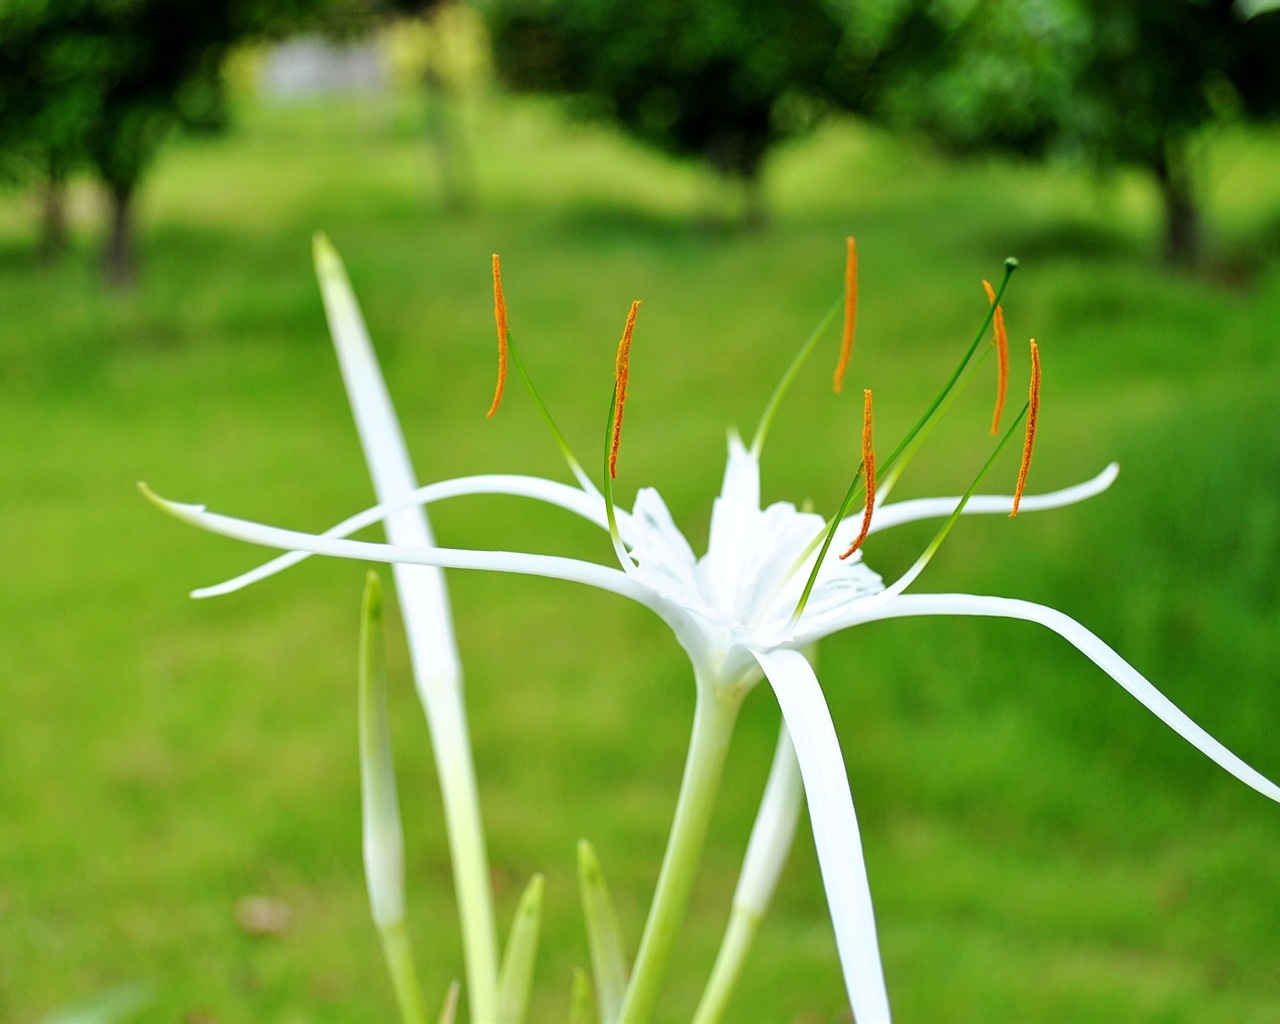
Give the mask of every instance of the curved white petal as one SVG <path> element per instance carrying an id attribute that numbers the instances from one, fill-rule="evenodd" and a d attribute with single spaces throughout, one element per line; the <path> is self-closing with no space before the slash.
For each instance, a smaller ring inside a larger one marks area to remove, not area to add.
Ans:
<path id="1" fill-rule="evenodd" d="M 845 766 L 829 711 L 812 667 L 798 651 L 754 652 L 777 697 L 797 755 L 816 846 L 846 982 L 855 1019 L 861 1024 L 890 1020 L 890 1014 L 865 863 Z"/>
<path id="2" fill-rule="evenodd" d="M 1062 612 L 1039 604 L 1016 599 L 959 594 L 901 596 L 883 601 L 873 598 L 863 602 L 858 614 L 849 616 L 845 624 L 909 616 L 942 615 L 988 616 L 1021 619 L 1041 624 L 1063 637 L 1097 665 L 1174 731 L 1235 777 L 1263 795 L 1280 803 L 1280 787 L 1255 770 L 1200 727 L 1096 635 Z"/>
<path id="3" fill-rule="evenodd" d="M 484 494 L 497 494 L 531 498 L 564 508 L 607 530 L 607 520 L 602 499 L 597 495 L 589 495 L 571 486 L 541 478 L 518 475 L 488 474 L 447 480 L 416 488 L 397 500 L 384 502 L 355 514 L 325 531 L 321 536 L 342 538 L 385 519 L 390 529 L 391 517 L 401 509 L 427 505 L 453 497 Z M 310 557 L 310 552 L 291 551 L 230 580 L 194 591 L 192 596 L 200 598 L 228 594 L 280 572 Z M 630 529 L 630 517 L 620 518 L 620 528 Z"/>
<path id="4" fill-rule="evenodd" d="M 143 488 L 147 497 L 176 517 L 214 533 L 265 546 L 368 561 L 505 572 L 578 582 L 630 598 L 653 609 L 669 621 L 671 608 L 648 587 L 619 570 L 571 558 L 525 553 L 395 545 L 326 537 L 259 524 L 207 511 L 203 506 L 171 502 Z"/>
<path id="5" fill-rule="evenodd" d="M 886 504 L 876 509 L 869 532 L 873 533 L 906 523 L 926 519 L 947 517 L 953 512 L 962 496 L 910 500 Z M 1033 511 L 1050 509 L 1074 504 L 1098 495 L 1110 487 L 1118 475 L 1119 467 L 1117 463 L 1112 463 L 1093 478 L 1068 488 L 1037 495 L 1024 495 L 1020 504 L 1020 511 Z M 1000 495 L 974 495 L 966 505 L 962 515 L 1010 513 L 1014 497 Z M 841 531 L 859 526 L 862 517 L 860 513 L 842 522 Z"/>
<path id="6" fill-rule="evenodd" d="M 629 523 L 624 535 L 636 564 L 633 574 L 658 590 L 693 607 L 701 607 L 704 603 L 698 587 L 696 557 L 684 536 L 675 524 L 665 503 L 658 492 L 651 488 L 641 488 L 637 494 Z"/>

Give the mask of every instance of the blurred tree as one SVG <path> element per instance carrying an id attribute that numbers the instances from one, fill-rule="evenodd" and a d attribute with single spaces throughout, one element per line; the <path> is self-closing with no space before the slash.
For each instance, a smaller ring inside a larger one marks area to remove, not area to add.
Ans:
<path id="1" fill-rule="evenodd" d="M 0 3 L 0 171 L 11 177 L 43 177 L 47 188 L 41 250 L 52 254 L 66 241 L 60 196 L 67 174 L 82 162 L 91 167 L 107 189 L 111 213 L 103 265 L 109 282 L 123 285 L 135 277 L 133 214 L 137 189 L 166 137 L 178 126 L 208 130 L 222 126 L 227 114 L 221 75 L 222 60 L 233 45 L 251 38 L 283 35 L 302 26 L 343 21 L 357 5 L 337 0 L 22 0 Z"/>
<path id="2" fill-rule="evenodd" d="M 498 71 L 515 88 L 562 93 L 576 97 L 579 112 L 615 119 L 627 132 L 667 152 L 704 161 L 720 174 L 743 185 L 745 222 L 758 225 L 764 217 L 759 175 L 768 151 L 778 141 L 811 129 L 820 108 L 819 85 L 831 67 L 842 23 L 825 0 L 641 0 L 525 0 L 519 3 L 492 2 L 483 8 L 490 22 Z"/>
<path id="3" fill-rule="evenodd" d="M 1191 267 L 1201 262 L 1203 235 L 1193 145 L 1197 132 L 1210 123 L 1238 117 L 1264 118 L 1280 112 L 1280 12 L 1261 13 L 1248 20 L 1236 0 L 1043 0 L 1021 3 L 986 3 L 969 0 L 883 0 L 874 21 L 850 14 L 850 5 L 835 3 L 847 16 L 832 96 L 837 103 L 898 127 L 922 131 L 945 148 L 961 154 L 999 149 L 1034 158 L 1063 151 L 1087 157 L 1099 167 L 1127 164 L 1149 171 L 1158 185 L 1164 209 L 1166 255 L 1171 262 Z"/>
<path id="4" fill-rule="evenodd" d="M 465 94 L 491 76 L 489 44 L 484 25 L 474 8 L 460 0 L 383 0 L 386 9 L 402 17 L 392 22 L 386 35 L 395 71 L 423 89 L 426 97 L 425 119 L 428 138 L 437 169 L 444 210 L 451 212 L 463 212 L 473 207 L 475 190 L 473 165 L 463 114 Z"/>

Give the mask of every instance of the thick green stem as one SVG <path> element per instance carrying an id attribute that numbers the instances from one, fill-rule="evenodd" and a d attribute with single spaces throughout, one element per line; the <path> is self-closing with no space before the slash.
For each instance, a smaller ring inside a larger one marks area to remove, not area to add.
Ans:
<path id="1" fill-rule="evenodd" d="M 651 1018 L 679 927 L 684 919 L 702 851 L 742 695 L 738 688 L 721 687 L 713 680 L 699 679 L 692 735 L 674 819 L 654 898 L 619 1017 L 623 1023 L 638 1024 Z"/>

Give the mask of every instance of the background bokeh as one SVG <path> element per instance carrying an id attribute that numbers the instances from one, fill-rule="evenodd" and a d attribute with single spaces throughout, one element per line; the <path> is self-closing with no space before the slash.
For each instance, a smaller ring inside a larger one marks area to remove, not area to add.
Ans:
<path id="1" fill-rule="evenodd" d="M 0 1020 L 31 1021 L 123 982 L 148 981 L 155 995 L 138 1019 L 202 1022 L 391 1019 L 395 1009 L 364 898 L 355 731 L 355 647 L 363 565 L 315 560 L 234 597 L 192 603 L 186 592 L 256 565 L 258 553 L 165 519 L 133 487 L 300 529 L 323 529 L 372 500 L 310 269 L 310 235 L 323 228 L 346 259 L 423 479 L 502 471 L 566 475 L 530 401 L 513 385 L 498 417 L 485 421 L 495 373 L 489 253 L 501 252 L 512 325 L 540 389 L 580 459 L 593 466 L 612 384 L 613 348 L 631 299 L 642 298 L 618 488 L 657 485 L 698 550 L 723 466 L 725 427 L 749 431 L 793 352 L 840 291 L 844 236 L 858 236 L 862 303 L 849 387 L 830 394 L 835 336 L 800 379 L 764 451 L 764 498 L 835 506 L 857 460 L 862 387 L 875 388 L 879 445 L 893 444 L 933 396 L 984 314 L 982 285 L 1010 254 L 1022 261 L 1004 303 L 1014 344 L 1014 392 L 1025 385 L 1027 336 L 1041 342 L 1046 384 L 1031 489 L 1066 487 L 1118 459 L 1122 473 L 1109 493 L 1071 510 L 963 521 L 916 586 L 1041 600 L 1085 622 L 1228 746 L 1275 779 L 1280 701 L 1280 432 L 1280 134 L 1224 90 L 1185 131 L 1196 174 L 1197 251 L 1169 251 L 1168 189 L 1131 154 L 1104 161 L 1061 127 L 1040 150 L 929 142 L 936 106 L 903 114 L 908 77 L 884 74 L 877 106 L 792 89 L 744 199 L 740 170 L 629 130 L 618 109 L 502 74 L 501 18 L 526 4 L 387 15 L 379 9 L 304 46 L 347 71 L 300 83 L 281 70 L 280 25 L 257 26 L 217 61 L 222 130 L 192 133 L 167 124 L 132 198 L 134 266 L 103 276 L 101 247 L 113 222 L 92 161 L 73 160 L 60 184 L 65 235 L 41 260 L 45 179 L 0 129 L 12 185 L 0 194 L 0 686 Z M 1280 811 L 1184 744 L 1062 641 L 1025 623 L 919 619 L 866 626 L 823 644 L 818 669 L 841 738 L 864 836 L 890 993 L 899 1020 L 1276 1020 Z M 595 843 L 634 949 L 674 805 L 693 703 L 690 669 L 665 627 L 644 609 L 550 581 L 451 573 L 501 930 L 532 871 L 549 878 L 534 1019 L 562 1019 L 573 967 L 587 964 L 573 859 L 580 835 Z M 735 1021 L 843 1021 L 849 1016 L 812 843 L 804 826 L 729 1016 Z M 393 619 L 389 648 L 395 742 L 407 836 L 411 927 L 430 1000 L 462 969 L 430 744 Z M 763 689 L 747 702 L 662 1015 L 687 1018 L 712 960 L 777 733 L 777 708 Z M 570 517 L 513 500 L 463 499 L 432 516 L 447 543 L 611 557 L 607 543 Z M 900 485 L 900 496 L 960 493 L 986 458 L 993 382 L 979 379 L 930 438 Z M 887 577 L 904 570 L 933 536 L 930 525 L 874 537 L 865 558 Z M 29 86 L 4 40 L 22 1 L 0 15 L 4 115 Z M 914 55 L 912 67 L 985 82 L 959 50 Z M 244 919 L 247 896 L 278 900 L 288 914 L 265 930 Z M 902 4 L 894 27 L 938 18 L 948 5 Z M 1018 464 L 1008 451 L 988 489 L 1008 490 Z M 981 42 L 1013 31 L 957 20 Z"/>

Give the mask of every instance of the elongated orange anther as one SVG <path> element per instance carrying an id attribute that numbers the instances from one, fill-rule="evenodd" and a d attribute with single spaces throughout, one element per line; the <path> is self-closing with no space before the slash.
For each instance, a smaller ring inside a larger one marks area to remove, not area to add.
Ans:
<path id="1" fill-rule="evenodd" d="M 997 433 L 1006 395 L 1009 363 L 1007 334 L 1005 326 L 1003 308 L 996 304 L 993 319 L 998 369 L 997 394 L 991 430 L 992 436 Z M 990 302 L 995 303 L 995 291 L 990 283 L 984 279 L 983 284 Z"/>
<path id="2" fill-rule="evenodd" d="M 625 324 L 624 331 L 617 352 L 615 374 L 615 404 L 610 446 L 609 470 L 610 478 L 616 478 L 616 466 L 620 442 L 620 436 L 625 402 L 627 395 L 629 351 L 637 312 L 640 304 L 638 300 L 633 302 Z"/>
<path id="3" fill-rule="evenodd" d="M 876 488 L 875 467 L 875 459 L 872 441 L 872 391 L 864 389 L 864 422 L 862 440 L 863 471 L 865 480 L 866 498 L 863 520 L 859 533 L 847 551 L 839 557 L 843 560 L 847 559 L 857 551 L 867 536 L 871 523 L 874 506 Z"/>
<path id="4" fill-rule="evenodd" d="M 1025 439 L 1020 468 L 1010 517 L 1016 516 L 1025 485 L 1027 474 L 1031 460 L 1036 430 L 1040 400 L 1041 368 L 1038 348 L 1035 339 L 1031 339 L 1030 346 L 1032 367 Z"/>
<path id="5" fill-rule="evenodd" d="M 508 359 L 508 332 L 506 307 L 501 282 L 499 256 L 495 252 L 492 256 L 492 270 L 495 307 L 494 311 L 498 337 L 498 378 L 494 397 L 487 415 L 490 419 L 497 412 L 504 390 Z"/>
<path id="6" fill-rule="evenodd" d="M 842 392 L 844 376 L 850 359 L 856 322 L 857 304 L 857 256 L 855 237 L 849 236 L 847 240 L 847 254 L 845 278 L 845 312 L 841 351 L 838 363 L 833 379 L 833 389 L 836 394 Z"/>

